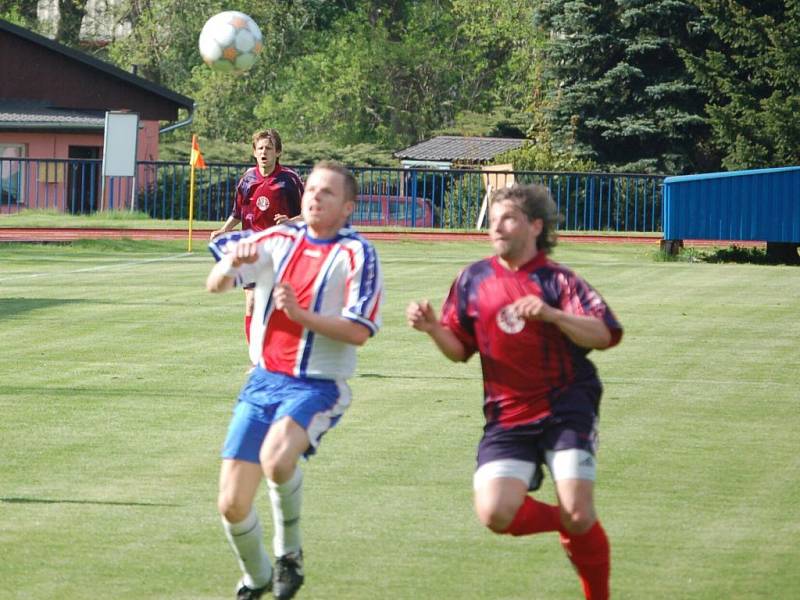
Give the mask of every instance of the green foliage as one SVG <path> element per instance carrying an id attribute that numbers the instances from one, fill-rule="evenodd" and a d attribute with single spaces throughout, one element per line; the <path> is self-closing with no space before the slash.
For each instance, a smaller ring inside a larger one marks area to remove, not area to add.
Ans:
<path id="1" fill-rule="evenodd" d="M 704 30 L 697 25 L 700 13 L 688 2 L 669 0 L 656 1 L 643 0 L 580 2 L 549 0 L 541 3 L 535 11 L 536 21 L 543 30 L 553 32 L 541 54 L 546 87 L 543 91 L 544 128 L 550 131 L 557 150 L 594 162 L 603 168 L 621 172 L 678 173 L 692 170 L 703 162 L 699 145 L 708 132 L 703 110 L 704 98 L 686 74 L 679 50 L 691 51 L 702 44 Z"/>
<path id="2" fill-rule="evenodd" d="M 391 146 L 403 145 L 421 138 L 437 124 L 452 117 L 457 107 L 452 94 L 455 78 L 446 45 L 441 43 L 452 28 L 452 17 L 433 1 L 409 7 L 406 22 L 390 22 L 382 17 L 372 22 L 363 9 L 339 19 L 329 34 L 316 36 L 313 50 L 287 64 L 276 81 L 273 94 L 264 95 L 256 109 L 256 115 L 265 122 L 270 122 L 289 137 L 304 141 L 328 139 L 340 144 L 367 142 Z"/>
<path id="3" fill-rule="evenodd" d="M 666 262 L 688 262 L 727 263 L 765 265 L 795 265 L 800 264 L 797 245 L 787 244 L 782 245 L 788 247 L 788 253 L 770 251 L 769 247 L 752 246 L 748 247 L 733 244 L 726 247 L 701 248 L 695 247 L 689 247 L 681 248 L 677 254 L 671 254 L 661 251 L 654 254 L 655 260 Z"/>
<path id="4" fill-rule="evenodd" d="M 464 110 L 455 115 L 453 122 L 438 128 L 431 132 L 431 136 L 442 135 L 452 135 L 486 137 L 506 137 L 519 138 L 524 137 L 529 124 L 529 115 L 522 111 L 516 111 L 506 107 L 497 107 L 493 110 L 486 113 Z"/>
<path id="5" fill-rule="evenodd" d="M 131 35 L 113 38 L 107 47 L 88 50 L 144 77 L 197 100 L 192 128 L 204 138 L 239 145 L 255 130 L 274 125 L 282 132 L 292 152 L 308 143 L 307 149 L 285 162 L 310 162 L 323 153 L 378 164 L 390 163 L 389 152 L 438 133 L 528 137 L 533 146 L 520 151 L 516 160 L 533 168 L 593 168 L 626 172 L 671 173 L 792 164 L 800 162 L 800 93 L 800 0 L 542 0 L 535 2 L 499 0 L 243 0 L 234 7 L 253 16 L 264 34 L 264 50 L 253 68 L 244 75 L 214 73 L 202 63 L 197 48 L 198 33 L 209 16 L 232 7 L 221 0 L 124 0 L 105 4 L 113 23 L 131 25 Z M 90 4 L 84 0 L 59 0 L 63 18 L 57 23 L 36 22 L 37 1 L 0 2 L 0 13 L 16 23 L 58 35 L 58 40 L 76 48 L 79 21 Z"/>
<path id="6" fill-rule="evenodd" d="M 594 162 L 575 153 L 570 153 L 568 149 L 562 146 L 554 147 L 549 141 L 546 134 L 541 136 L 539 141 L 532 141 L 517 149 L 509 151 L 498 156 L 494 162 L 499 165 L 509 163 L 513 165 L 514 170 L 588 172 L 597 170 L 597 166 Z"/>
<path id="7" fill-rule="evenodd" d="M 334 160 L 351 165 L 382 166 L 398 167 L 398 160 L 391 155 L 391 151 L 378 145 L 370 144 L 339 145 L 325 139 L 315 142 L 300 142 L 284 137 L 283 150 L 280 160 L 285 165 L 310 165 L 322 159 Z M 248 133 L 246 141 L 230 142 L 220 139 L 201 139 L 200 144 L 202 153 L 206 162 L 253 164 L 251 141 Z M 169 161 L 188 162 L 189 158 L 190 144 L 187 134 L 177 130 L 170 140 L 160 144 L 161 159 Z"/>
<path id="8" fill-rule="evenodd" d="M 792 165 L 800 163 L 800 126 L 796 117 L 800 104 L 800 52 L 796 43 L 800 36 L 800 1 L 762 2 L 731 0 L 723 4 L 707 0 L 694 0 L 695 4 L 703 11 L 714 37 L 705 53 L 687 57 L 688 66 L 694 77 L 710 97 L 708 111 L 713 129 L 713 139 L 722 156 L 722 164 L 728 169 L 736 169 Z"/>
<path id="9" fill-rule="evenodd" d="M 37 25 L 37 0 L 32 0 L 16 1 L 0 0 L 0 18 L 1 18 L 21 27 L 36 29 Z"/>

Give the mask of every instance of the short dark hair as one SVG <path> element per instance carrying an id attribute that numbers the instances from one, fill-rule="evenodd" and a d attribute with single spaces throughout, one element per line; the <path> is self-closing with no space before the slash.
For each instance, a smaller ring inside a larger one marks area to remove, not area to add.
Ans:
<path id="1" fill-rule="evenodd" d="M 548 253 L 557 245 L 557 226 L 561 219 L 549 189 L 545 185 L 535 184 L 524 185 L 516 184 L 512 186 L 498 189 L 492 195 L 491 202 L 509 201 L 515 204 L 527 217 L 530 222 L 542 218 L 543 226 L 541 233 L 537 239 L 537 250 Z"/>
<path id="2" fill-rule="evenodd" d="M 318 162 L 314 165 L 313 170 L 326 170 L 334 172 L 342 176 L 344 182 L 345 200 L 348 201 L 356 202 L 358 191 L 358 184 L 352 172 L 342 164 L 335 161 L 324 160 Z"/>
<path id="3" fill-rule="evenodd" d="M 257 142 L 262 139 L 267 139 L 271 140 L 273 147 L 278 153 L 282 152 L 282 141 L 279 132 L 275 129 L 270 128 L 268 129 L 260 130 L 254 133 L 252 137 L 252 143 L 253 149 L 255 149 Z"/>

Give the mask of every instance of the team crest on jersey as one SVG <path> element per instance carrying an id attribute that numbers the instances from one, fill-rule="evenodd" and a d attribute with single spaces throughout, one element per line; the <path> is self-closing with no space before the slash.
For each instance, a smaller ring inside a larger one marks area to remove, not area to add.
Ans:
<path id="1" fill-rule="evenodd" d="M 269 199 L 265 196 L 259 196 L 256 201 L 256 205 L 261 211 L 265 211 L 269 208 L 270 204 Z"/>
<path id="2" fill-rule="evenodd" d="M 525 321 L 517 315 L 515 310 L 513 310 L 511 305 L 507 305 L 497 312 L 496 320 L 499 328 L 506 333 L 511 334 L 515 334 L 520 332 L 524 329 Z"/>

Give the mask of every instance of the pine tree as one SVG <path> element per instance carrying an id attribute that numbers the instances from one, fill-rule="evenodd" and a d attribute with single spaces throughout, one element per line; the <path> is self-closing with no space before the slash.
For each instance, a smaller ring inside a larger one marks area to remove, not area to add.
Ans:
<path id="1" fill-rule="evenodd" d="M 702 47 L 704 36 L 699 11 L 688 2 L 680 0 L 585 0 L 581 2 L 554 0 L 543 3 L 539 13 L 540 25 L 551 29 L 552 39 L 544 53 L 545 75 L 556 84 L 551 90 L 549 122 L 555 138 L 572 147 L 574 153 L 610 169 L 626 171 L 673 173 L 689 172 L 704 164 L 702 142 L 709 134 L 703 109 L 705 98 L 686 73 L 679 51 L 696 52 Z"/>
<path id="2" fill-rule="evenodd" d="M 800 163 L 800 124 L 796 118 L 800 105 L 800 51 L 796 45 L 800 35 L 800 0 L 692 0 L 704 13 L 716 38 L 703 54 L 687 57 L 688 69 L 711 98 L 707 107 L 713 131 L 713 140 L 723 155 L 722 164 L 727 169 L 736 169 L 793 165 Z"/>

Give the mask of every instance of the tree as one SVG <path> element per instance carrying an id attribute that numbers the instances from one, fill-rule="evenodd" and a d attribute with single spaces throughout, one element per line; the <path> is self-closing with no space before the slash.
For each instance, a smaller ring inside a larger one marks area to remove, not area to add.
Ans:
<path id="1" fill-rule="evenodd" d="M 689 2 L 674 0 L 620 0 L 620 19 L 623 33 L 624 57 L 615 69 L 629 67 L 637 74 L 629 80 L 626 92 L 629 96 L 629 103 L 603 134 L 608 141 L 615 140 L 620 144 L 615 161 L 621 170 L 650 172 L 683 173 L 705 168 L 715 160 L 706 156 L 706 143 L 711 131 L 703 108 L 707 99 L 687 73 L 681 53 L 695 53 L 706 47 L 707 31 L 700 19 L 700 12 Z"/>
<path id="2" fill-rule="evenodd" d="M 87 0 L 58 0 L 59 14 L 58 26 L 56 34 L 56 40 L 66 45 L 77 48 L 80 44 L 80 39 L 81 25 L 86 12 Z"/>
<path id="3" fill-rule="evenodd" d="M 23 27 L 34 27 L 37 23 L 37 12 L 38 0 L 16 0 L 12 1 L 4 0 L 0 0 L 0 17 L 15 23 Z"/>
<path id="4" fill-rule="evenodd" d="M 395 22 L 381 16 L 373 23 L 368 7 L 362 7 L 341 17 L 329 31 L 310 33 L 313 50 L 284 65 L 274 82 L 273 93 L 265 95 L 256 109 L 257 116 L 300 140 L 328 139 L 344 144 L 367 142 L 395 145 L 416 141 L 440 123 L 452 118 L 458 108 L 460 65 L 452 44 L 455 27 L 452 15 L 436 1 L 409 3 L 403 14 L 406 21 Z"/>
<path id="5" fill-rule="evenodd" d="M 704 39 L 698 11 L 688 2 L 677 0 L 544 0 L 535 11 L 536 23 L 551 34 L 541 53 L 543 79 L 550 85 L 543 90 L 542 106 L 545 113 L 542 126 L 548 129 L 558 151 L 568 150 L 578 157 L 615 170 L 647 172 L 685 172 L 701 164 L 703 154 L 698 148 L 708 129 L 703 111 L 704 97 L 686 74 L 680 50 L 699 48 Z"/>
<path id="6" fill-rule="evenodd" d="M 728 169 L 767 167 L 798 164 L 800 160 L 800 125 L 796 117 L 800 108 L 800 51 L 796 45 L 800 35 L 800 0 L 693 0 L 694 4 L 703 11 L 714 35 L 707 51 L 686 57 L 689 70 L 710 98 L 707 108 L 713 130 L 713 140 L 722 155 L 722 165 Z"/>

